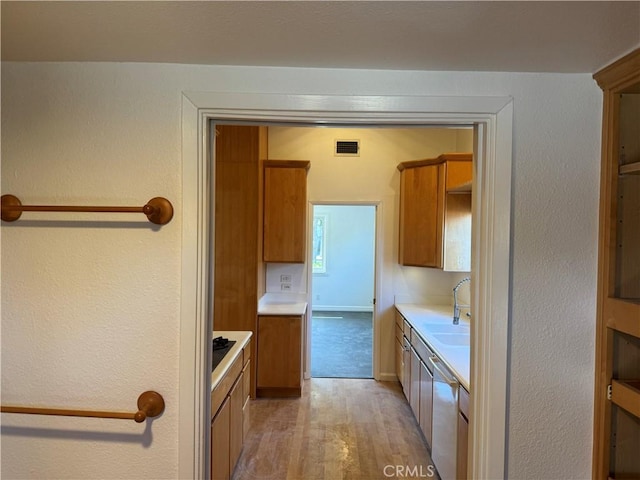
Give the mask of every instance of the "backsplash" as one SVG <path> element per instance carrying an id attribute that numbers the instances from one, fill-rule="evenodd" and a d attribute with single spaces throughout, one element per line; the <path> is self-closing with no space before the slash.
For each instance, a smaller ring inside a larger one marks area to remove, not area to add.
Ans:
<path id="1" fill-rule="evenodd" d="M 305 264 L 273 263 L 268 263 L 266 266 L 266 293 L 307 293 L 307 270 Z"/>

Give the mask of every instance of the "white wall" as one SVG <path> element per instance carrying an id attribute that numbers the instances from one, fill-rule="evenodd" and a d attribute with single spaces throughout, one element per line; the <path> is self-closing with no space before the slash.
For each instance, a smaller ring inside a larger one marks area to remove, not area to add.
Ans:
<path id="1" fill-rule="evenodd" d="M 313 310 L 324 311 L 373 311 L 374 286 L 375 244 L 375 227 L 376 207 L 369 205 L 314 205 L 313 215 L 325 215 L 324 231 L 325 243 L 324 252 L 325 272 L 312 273 L 311 296 Z M 310 258 L 315 258 L 312 252 Z"/>
<path id="2" fill-rule="evenodd" d="M 91 408 L 128 409 L 142 389 L 157 388 L 167 399 L 167 411 L 140 440 L 141 426 L 122 421 L 40 418 L 3 414 L 2 475 L 11 478 L 175 478 L 177 470 L 177 402 L 180 288 L 181 96 L 182 90 L 290 93 L 422 95 L 510 95 L 514 97 L 514 141 L 511 309 L 509 369 L 508 478 L 590 478 L 593 386 L 600 119 L 601 96 L 590 75 L 376 71 L 130 64 L 2 64 L 2 192 L 18 194 L 26 202 L 58 203 L 137 204 L 157 195 L 168 196 L 176 208 L 176 219 L 158 231 L 120 223 L 104 225 L 109 216 L 78 225 L 72 220 L 83 217 L 29 215 L 30 220 L 2 227 L 2 402 L 28 402 L 67 406 L 87 403 Z"/>

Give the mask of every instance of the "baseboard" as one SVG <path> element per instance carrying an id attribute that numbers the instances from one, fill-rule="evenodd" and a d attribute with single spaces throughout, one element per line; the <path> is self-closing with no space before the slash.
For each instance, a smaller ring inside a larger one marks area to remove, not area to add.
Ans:
<path id="1" fill-rule="evenodd" d="M 398 378 L 396 374 L 394 373 L 381 373 L 378 380 L 384 382 L 397 382 Z"/>
<path id="2" fill-rule="evenodd" d="M 311 309 L 313 311 L 343 312 L 373 312 L 373 306 L 340 306 L 322 305 L 312 304 Z"/>

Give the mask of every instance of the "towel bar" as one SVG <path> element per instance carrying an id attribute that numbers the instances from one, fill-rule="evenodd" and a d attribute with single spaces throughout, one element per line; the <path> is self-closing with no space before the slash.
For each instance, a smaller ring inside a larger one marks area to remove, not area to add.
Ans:
<path id="1" fill-rule="evenodd" d="M 154 391 L 146 391 L 139 396 L 137 404 L 139 410 L 134 413 L 80 410 L 14 406 L 0 406 L 1 413 L 13 413 L 43 415 L 67 416 L 86 417 L 136 420 L 137 424 L 142 422 L 147 418 L 152 418 L 158 416 L 164 411 L 165 405 L 163 397 L 158 393 Z"/>
<path id="2" fill-rule="evenodd" d="M 121 213 L 144 213 L 150 222 L 160 225 L 165 225 L 173 218 L 173 207 L 168 199 L 161 197 L 154 197 L 141 207 L 94 206 L 58 206 L 36 205 L 22 205 L 21 201 L 14 195 L 7 194 L 1 196 L 1 220 L 11 222 L 18 220 L 21 216 L 22 212 L 28 211 L 47 212 L 98 212 Z"/>

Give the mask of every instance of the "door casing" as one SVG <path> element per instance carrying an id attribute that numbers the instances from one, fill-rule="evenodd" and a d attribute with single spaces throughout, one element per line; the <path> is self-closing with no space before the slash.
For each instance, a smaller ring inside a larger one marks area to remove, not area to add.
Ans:
<path id="1" fill-rule="evenodd" d="M 510 306 L 511 184 L 513 123 L 513 101 L 511 97 L 304 95 L 214 92 L 182 92 L 182 245 L 179 392 L 178 473 L 180 478 L 206 478 L 209 470 L 210 362 L 211 321 L 213 281 L 211 255 L 213 251 L 212 190 L 214 184 L 212 162 L 213 141 L 209 131 L 211 121 L 312 125 L 385 126 L 445 126 L 474 125 L 474 192 L 472 246 L 472 280 L 471 302 L 475 320 L 472 324 L 471 369 L 471 408 L 469 466 L 469 478 L 503 478 L 506 470 L 507 404 L 507 348 Z"/>

